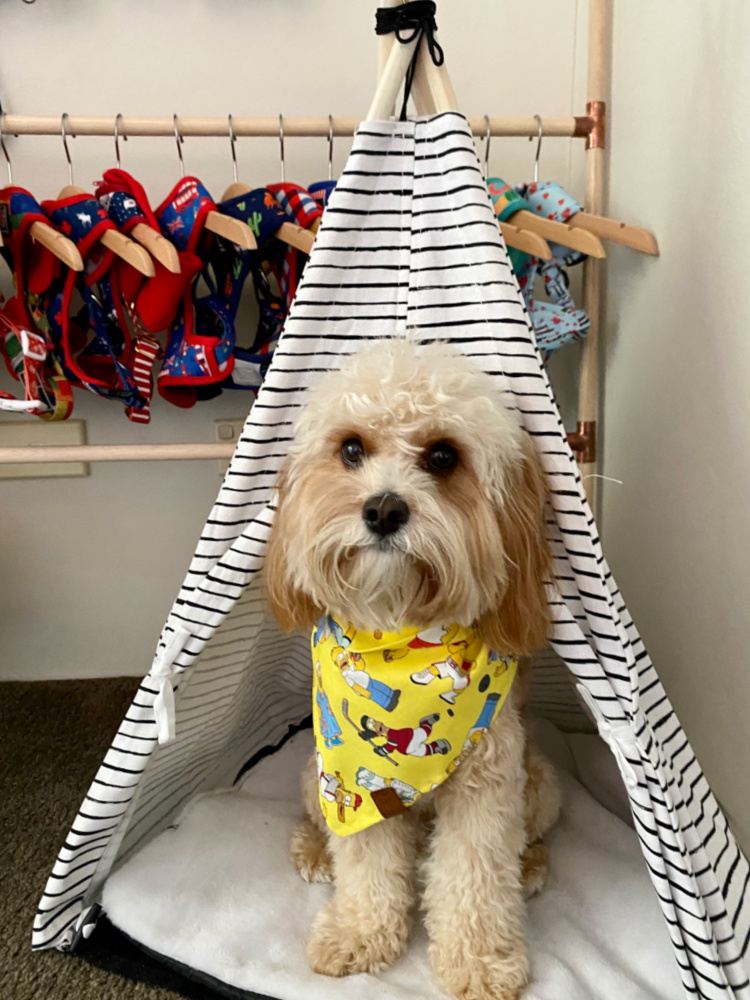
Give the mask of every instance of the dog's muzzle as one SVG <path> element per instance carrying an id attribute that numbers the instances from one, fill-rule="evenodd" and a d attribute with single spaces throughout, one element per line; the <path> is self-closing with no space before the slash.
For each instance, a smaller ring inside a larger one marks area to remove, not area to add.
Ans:
<path id="1" fill-rule="evenodd" d="M 409 520 L 410 512 L 407 504 L 399 495 L 388 493 L 382 493 L 371 497 L 365 501 L 362 510 L 362 517 L 369 531 L 380 537 L 384 537 L 400 530 Z"/>

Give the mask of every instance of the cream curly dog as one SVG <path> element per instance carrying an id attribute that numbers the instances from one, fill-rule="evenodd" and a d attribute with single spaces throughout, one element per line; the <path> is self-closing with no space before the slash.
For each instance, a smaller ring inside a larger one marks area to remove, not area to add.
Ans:
<path id="1" fill-rule="evenodd" d="M 545 643 L 548 621 L 545 582 L 552 576 L 544 529 L 546 482 L 533 445 L 491 379 L 466 358 L 444 345 L 421 350 L 404 340 L 383 340 L 349 359 L 311 391 L 278 483 L 278 503 L 266 560 L 266 584 L 272 608 L 283 629 L 310 628 L 324 612 L 359 629 L 397 631 L 405 625 L 427 628 L 447 621 L 476 626 L 483 639 L 502 656 L 526 657 Z M 525 682 L 523 671 L 489 731 L 451 776 L 407 811 L 345 838 L 329 833 L 318 800 L 319 772 L 313 757 L 302 784 L 307 817 L 293 838 L 292 857 L 305 880 L 335 882 L 335 895 L 316 917 L 307 951 L 313 971 L 334 976 L 385 969 L 405 951 L 418 890 L 417 855 L 424 848 L 422 901 L 435 977 L 447 991 L 464 1000 L 513 1000 L 528 982 L 528 963 L 523 933 L 524 898 L 541 888 L 547 868 L 542 835 L 557 818 L 559 797 L 553 771 L 535 745 L 522 716 Z"/>

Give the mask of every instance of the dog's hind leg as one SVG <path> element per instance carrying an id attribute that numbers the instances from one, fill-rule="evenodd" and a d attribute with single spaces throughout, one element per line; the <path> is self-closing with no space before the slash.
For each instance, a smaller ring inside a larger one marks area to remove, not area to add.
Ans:
<path id="1" fill-rule="evenodd" d="M 542 837 L 555 823 L 559 815 L 561 800 L 560 791 L 554 768 L 540 750 L 535 735 L 533 721 L 524 717 L 525 735 L 524 765 L 526 774 L 525 796 L 525 817 L 526 845 L 522 858 L 522 878 L 525 899 L 531 898 L 541 890 L 545 882 L 548 868 L 548 851 Z M 522 658 L 519 663 L 516 685 L 518 702 L 521 709 L 525 706 L 532 683 L 532 662 L 530 658 Z"/>
<path id="2" fill-rule="evenodd" d="M 307 815 L 293 833 L 290 850 L 292 861 L 304 880 L 308 882 L 331 882 L 333 878 L 333 863 L 328 844 L 327 828 L 320 809 L 318 789 L 319 782 L 315 752 L 312 752 L 302 772 L 301 781 L 302 799 Z"/>
<path id="3" fill-rule="evenodd" d="M 523 933 L 524 906 L 521 876 L 521 856 L 525 843 L 524 814 L 524 731 L 516 701 L 512 692 L 492 727 L 458 771 L 435 791 L 436 820 L 428 865 L 424 901 L 426 912 L 425 923 L 431 939 L 430 955 L 436 978 L 445 989 L 460 1000 L 517 1000 L 528 981 L 528 963 Z"/>
<path id="4" fill-rule="evenodd" d="M 522 859 L 524 893 L 527 899 L 537 894 L 542 888 L 546 879 L 548 864 L 548 849 L 542 837 L 555 823 L 559 815 L 561 804 L 561 794 L 554 767 L 542 753 L 537 744 L 532 723 L 526 719 L 526 741 L 524 762 L 526 772 L 525 809 L 526 846 Z"/>
<path id="5" fill-rule="evenodd" d="M 392 965 L 405 949 L 411 924 L 411 913 L 415 899 L 416 833 L 413 818 L 407 814 L 393 817 L 348 836 L 328 835 L 334 865 L 336 888 L 335 896 L 316 916 L 307 950 L 312 971 L 332 976 L 341 976 L 362 972 L 376 973 Z"/>

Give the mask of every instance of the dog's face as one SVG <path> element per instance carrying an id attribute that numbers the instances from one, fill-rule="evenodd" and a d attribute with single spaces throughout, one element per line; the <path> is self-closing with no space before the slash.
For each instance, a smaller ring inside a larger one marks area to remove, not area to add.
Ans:
<path id="1" fill-rule="evenodd" d="M 352 358 L 311 392 L 279 481 L 279 503 L 267 554 L 266 579 L 272 607 L 283 627 L 310 625 L 323 610 L 359 628 L 387 630 L 452 622 L 467 625 L 479 621 L 487 640 L 502 652 L 524 653 L 544 639 L 547 616 L 543 582 L 550 569 L 544 534 L 544 480 L 531 444 L 488 377 L 464 357 L 444 347 L 427 349 L 420 356 L 409 342 L 383 341 Z"/>

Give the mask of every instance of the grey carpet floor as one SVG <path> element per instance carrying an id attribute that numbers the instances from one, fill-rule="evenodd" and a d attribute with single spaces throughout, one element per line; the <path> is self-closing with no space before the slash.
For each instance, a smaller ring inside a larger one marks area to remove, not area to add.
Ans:
<path id="1" fill-rule="evenodd" d="M 46 879 L 89 785 L 138 685 L 136 677 L 102 680 L 0 684 L 0 998 L 20 1000 L 175 1000 L 174 992 L 132 982 L 92 966 L 75 956 L 51 951 L 32 953 L 30 943 L 32 922 Z"/>

